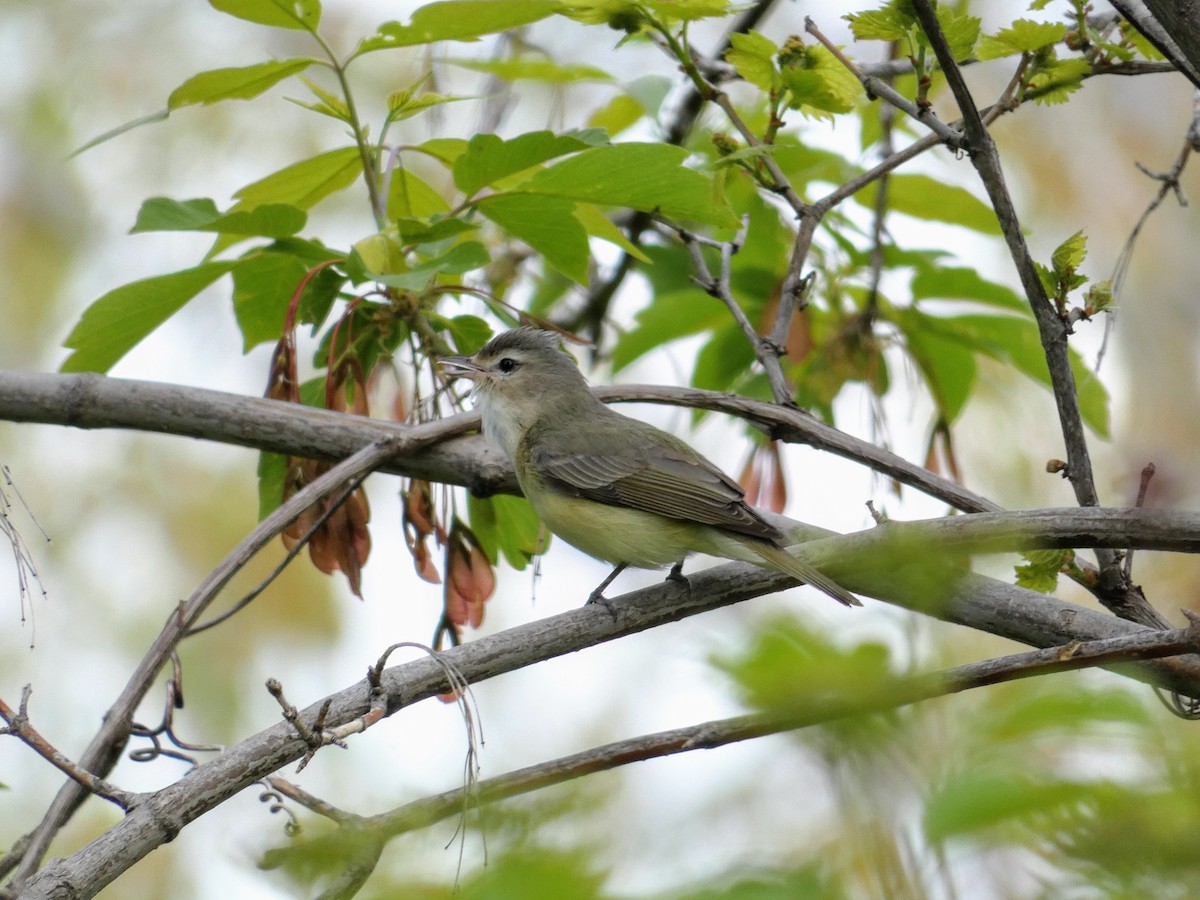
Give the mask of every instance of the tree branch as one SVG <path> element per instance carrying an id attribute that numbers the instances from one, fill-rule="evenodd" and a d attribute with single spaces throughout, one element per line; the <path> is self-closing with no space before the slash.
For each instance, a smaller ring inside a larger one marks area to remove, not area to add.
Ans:
<path id="1" fill-rule="evenodd" d="M 1017 654 L 913 676 L 891 678 L 878 684 L 866 684 L 833 696 L 813 694 L 802 707 L 733 717 L 612 742 L 485 780 L 472 787 L 450 790 L 411 802 L 383 814 L 365 818 L 327 809 L 327 805 L 275 777 L 268 782 L 301 804 L 371 841 L 384 841 L 478 807 L 640 761 L 725 746 L 750 739 L 897 708 L 990 685 L 1061 672 L 1200 651 L 1200 626 L 1195 622 L 1179 630 L 1145 631 L 1110 639 L 1076 643 Z M 292 858 L 306 858 L 344 845 L 343 830 L 265 853 L 262 868 L 278 868 Z"/>
<path id="2" fill-rule="evenodd" d="M 262 778 L 303 756 L 309 749 L 290 722 L 283 721 L 247 739 L 139 803 L 126 818 L 68 858 L 54 860 L 28 881 L 23 898 L 89 897 L 200 816 Z M 441 659 L 473 683 L 593 645 L 778 589 L 795 581 L 748 564 L 734 563 L 691 575 L 689 589 L 670 582 L 628 594 L 612 601 L 616 616 L 596 607 L 585 607 L 518 627 L 442 652 Z M 973 623 L 989 619 L 997 633 L 1026 634 L 1040 647 L 1138 634 L 1146 630 L 1135 624 L 973 575 L 965 575 L 935 605 L 953 622 L 965 611 Z M 387 697 L 387 715 L 446 690 L 449 682 L 440 661 L 424 658 L 385 670 L 380 684 Z M 1175 690 L 1200 695 L 1200 659 L 1190 656 L 1121 666 L 1120 672 Z M 305 708 L 300 714 L 308 723 L 322 715 L 324 728 L 335 728 L 369 713 L 372 687 L 364 680 Z M 859 592 L 904 594 L 911 607 L 929 606 L 930 597 L 891 570 L 859 571 L 845 586 Z"/>
<path id="3" fill-rule="evenodd" d="M 1068 462 L 1067 475 L 1081 506 L 1099 506 L 1073 372 L 1070 366 L 1067 341 L 1068 327 L 1047 297 L 1027 245 L 1004 175 L 995 143 L 981 117 L 928 0 L 913 0 L 913 7 L 942 68 L 963 116 L 967 151 L 988 194 L 1034 316 L 1049 370 Z M 1101 550 L 1097 552 L 1100 574 L 1100 600 L 1118 615 L 1156 627 L 1164 627 L 1166 621 L 1124 577 L 1115 552 Z"/>
<path id="4" fill-rule="evenodd" d="M 204 580 L 186 600 L 173 612 L 117 699 L 104 716 L 101 727 L 79 759 L 79 768 L 102 778 L 114 767 L 129 736 L 133 714 L 180 640 L 234 576 L 260 549 L 310 506 L 341 488 L 344 483 L 374 469 L 404 441 L 390 437 L 367 445 L 296 493 L 262 521 Z M 88 795 L 76 781 L 69 781 L 61 788 L 34 834 L 8 887 L 19 890 L 22 881 L 35 871 L 54 836 Z"/>

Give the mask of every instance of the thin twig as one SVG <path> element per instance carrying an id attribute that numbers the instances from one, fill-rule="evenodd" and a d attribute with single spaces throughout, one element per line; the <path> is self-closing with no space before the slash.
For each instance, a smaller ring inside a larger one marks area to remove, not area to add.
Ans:
<path id="1" fill-rule="evenodd" d="M 0 698 L 0 718 L 8 724 L 0 730 L 0 735 L 8 734 L 16 737 L 57 768 L 85 790 L 111 802 L 127 812 L 136 802 L 139 795 L 121 789 L 88 771 L 60 752 L 29 723 L 28 702 L 32 692 L 31 685 L 25 685 L 22 692 L 18 710 L 15 712 Z"/>

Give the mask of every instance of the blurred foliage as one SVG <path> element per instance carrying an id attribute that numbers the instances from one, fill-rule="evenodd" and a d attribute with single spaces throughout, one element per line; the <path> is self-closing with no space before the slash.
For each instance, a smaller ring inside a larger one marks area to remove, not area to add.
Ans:
<path id="1" fill-rule="evenodd" d="M 1189 723 L 1172 720 L 1115 677 L 1088 672 L 1011 682 L 927 702 L 794 731 L 795 741 L 819 758 L 851 807 L 857 805 L 889 835 L 920 835 L 915 857 L 856 856 L 856 867 L 833 867 L 832 876 L 847 896 L 892 896 L 887 884 L 909 883 L 913 896 L 929 896 L 968 876 L 953 860 L 968 860 L 985 872 L 991 860 L 1030 857 L 1018 872 L 1040 872 L 1046 896 L 1188 897 L 1200 882 L 1200 863 L 1186 849 L 1200 813 L 1198 739 Z M 901 665 L 897 651 L 876 641 L 835 639 L 794 619 L 779 617 L 763 622 L 752 645 L 719 661 L 747 704 L 766 711 L 803 710 L 814 701 L 840 697 L 850 704 L 864 696 L 887 694 L 888 682 L 917 668 Z M 1010 875 L 999 868 L 989 889 L 977 883 L 970 894 L 1002 892 Z M 844 826 L 852 832 L 859 824 L 851 811 Z"/>
<path id="2" fill-rule="evenodd" d="M 745 238 L 730 263 L 730 289 L 748 319 L 764 333 L 774 322 L 797 233 L 796 211 L 780 201 L 786 187 L 812 205 L 864 175 L 863 158 L 922 131 L 901 116 L 885 126 L 878 106 L 827 47 L 796 36 L 733 35 L 723 59 L 697 65 L 696 22 L 729 23 L 739 7 L 724 0 L 454 0 L 423 5 L 405 23 L 386 21 L 340 46 L 318 0 L 210 0 L 215 10 L 305 41 L 308 49 L 242 66 L 217 65 L 161 92 L 165 106 L 87 144 L 129 139 L 130 130 L 164 118 L 183 129 L 193 108 L 261 98 L 281 86 L 295 105 L 336 125 L 340 136 L 316 149 L 296 141 L 295 158 L 256 175 L 226 197 L 148 197 L 131 225 L 134 233 L 192 232 L 212 242 L 192 264 L 114 286 L 95 300 L 67 335 L 65 371 L 106 371 L 215 284 L 227 285 L 243 353 L 266 343 L 277 347 L 262 381 L 281 399 L 417 422 L 461 407 L 435 361 L 444 353 L 472 354 L 497 330 L 525 321 L 584 331 L 592 292 L 620 267 L 596 260 L 618 256 L 641 276 L 631 327 L 615 321 L 589 335 L 615 370 L 687 338 L 697 347 L 689 379 L 698 387 L 770 396 L 742 332 L 722 304 L 695 285 L 693 258 L 670 234 L 675 226 L 724 242 L 745 225 Z M 841 821 L 816 823 L 829 834 L 769 868 L 737 869 L 669 896 L 706 898 L 970 895 L 969 882 L 990 862 L 999 893 L 1038 883 L 1041 896 L 1192 897 L 1200 888 L 1191 839 L 1200 823 L 1196 738 L 1103 676 L 1056 676 L 804 729 L 791 740 L 834 787 Z M 789 333 L 785 365 L 799 404 L 833 422 L 836 401 L 851 387 L 884 398 L 911 372 L 935 410 L 926 428 L 952 452 L 952 429 L 979 393 L 983 360 L 997 362 L 1035 384 L 1049 380 L 1028 302 L 1012 285 L 984 276 L 969 256 L 918 244 L 902 224 L 925 221 L 995 242 L 996 216 L 976 193 L 935 175 L 898 171 L 852 190 L 820 220 L 806 263 L 818 284 Z M 1080 2 L 984 34 L 967 4 L 941 4 L 938 15 L 957 55 L 1014 75 L 1013 103 L 1062 104 L 1106 66 L 1157 55 L 1130 29 L 1095 31 Z M 776 710 L 876 690 L 932 661 L 921 642 L 838 640 L 789 620 L 771 620 L 742 654 L 719 660 L 748 706 Z M 492 583 L 480 557 L 521 568 L 545 547 L 535 515 L 520 498 L 470 498 L 463 512 L 447 494 L 410 482 L 404 496 L 410 550 L 421 577 L 445 582 L 453 627 L 478 624 Z M 466 874 L 456 892 L 465 897 L 607 897 L 595 841 L 550 840 L 563 814 L 586 819 L 594 807 L 528 814 L 518 830 L 489 817 L 489 866 Z M 891 79 L 896 90 L 922 104 L 945 86 L 909 4 L 899 0 L 848 17 L 857 45 L 839 51 L 863 61 L 882 53 L 911 60 L 913 72 Z M 338 623 L 307 583 L 232 634 L 196 642 L 232 661 L 252 654 L 258 633 L 284 621 L 287 635 L 318 640 Z M 1073 324 L 1107 309 L 1112 287 L 1080 273 L 1088 245 L 1081 230 L 1059 245 L 1038 271 L 1060 317 Z M 2 241 L 30 264 L 13 275 L 17 294 L 62 275 L 56 261 L 79 222 L 74 211 L 43 209 Z M 744 130 L 705 119 L 679 147 L 656 139 L 671 125 L 680 77 L 703 90 L 725 63 L 738 75 L 727 87 Z M 571 113 L 564 127 L 519 130 L 502 103 L 517 81 L 561 92 Z M 367 553 L 365 496 L 356 496 L 353 521 L 327 536 L 315 562 L 356 580 Z M 611 51 L 602 67 L 559 58 L 524 37 L 535 24 L 582 30 Z M 290 859 L 297 884 L 338 874 L 375 846 L 336 839 Z M 314 475 L 284 458 L 264 455 L 259 475 L 262 514 Z M 1109 433 L 1109 395 L 1073 350 L 1084 420 L 1099 436 Z M 384 869 L 361 896 L 447 897 L 453 890 Z M 1032 553 L 1018 580 L 1048 591 L 1071 558 Z M 388 55 L 421 67 L 378 90 L 358 60 Z M 625 67 L 623 52 L 653 43 L 667 51 L 667 76 Z M 444 93 L 451 68 L 487 74 L 495 96 Z M 823 149 L 820 138 L 832 124 L 855 130 L 861 152 Z M 329 200 L 357 203 L 353 238 L 338 238 Z M 207 684 L 203 703 L 233 710 L 244 697 L 231 684 Z M 493 127 L 476 134 L 445 111 L 497 112 Z M 169 530 L 190 564 L 201 565 L 195 541 Z M 633 236 L 633 212 L 668 224 Z M 769 785 L 805 808 L 805 785 Z M 491 58 L 463 58 L 481 37 Z M 26 320 L 45 315 L 38 304 L 18 304 Z M 289 148 L 291 135 L 265 133 Z"/>

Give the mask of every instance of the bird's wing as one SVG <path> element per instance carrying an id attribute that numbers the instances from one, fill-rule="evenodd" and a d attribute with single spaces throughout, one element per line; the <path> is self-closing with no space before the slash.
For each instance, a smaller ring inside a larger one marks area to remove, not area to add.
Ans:
<path id="1" fill-rule="evenodd" d="M 619 415 L 620 424 L 611 425 L 612 440 L 605 440 L 610 430 L 549 441 L 530 440 L 526 450 L 534 472 L 544 480 L 573 495 L 615 506 L 627 507 L 675 519 L 700 523 L 755 537 L 777 544 L 783 535 L 744 502 L 744 491 L 730 478 L 676 437 L 637 421 Z M 619 448 L 601 453 L 596 447 Z"/>

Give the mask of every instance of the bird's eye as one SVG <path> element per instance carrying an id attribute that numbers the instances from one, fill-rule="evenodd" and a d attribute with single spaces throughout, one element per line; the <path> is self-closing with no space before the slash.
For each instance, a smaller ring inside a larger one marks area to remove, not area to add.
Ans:
<path id="1" fill-rule="evenodd" d="M 496 367 L 503 373 L 507 374 L 513 372 L 518 366 L 517 361 L 508 357 L 500 359 Z"/>

